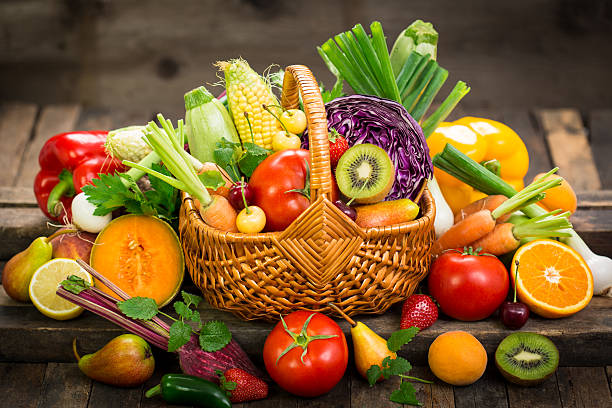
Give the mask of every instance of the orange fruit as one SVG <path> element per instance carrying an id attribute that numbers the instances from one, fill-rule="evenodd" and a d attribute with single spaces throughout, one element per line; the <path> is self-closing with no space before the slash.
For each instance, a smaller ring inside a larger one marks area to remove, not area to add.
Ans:
<path id="1" fill-rule="evenodd" d="M 428 360 L 431 371 L 441 380 L 452 385 L 462 386 L 471 384 L 477 381 L 484 373 L 487 363 L 487 354 L 481 343 L 472 335 L 464 331 L 453 331 L 444 333 L 437 337 L 430 346 L 428 354 Z"/>
<path id="2" fill-rule="evenodd" d="M 569 211 L 573 214 L 576 210 L 577 206 L 577 197 L 571 185 L 563 178 L 555 174 L 553 174 L 547 177 L 547 180 L 558 179 L 562 179 L 562 183 L 561 185 L 547 190 L 545 198 L 538 203 L 549 210 L 561 209 L 564 211 Z M 534 181 L 539 179 L 546 173 L 541 173 L 534 176 Z"/>
<path id="3" fill-rule="evenodd" d="M 530 310 L 543 317 L 552 318 L 557 318 L 569 316 L 583 309 L 590 301 L 593 295 L 593 279 L 591 271 L 582 257 L 574 250 L 568 246 L 555 240 L 545 239 L 539 239 L 528 243 L 520 247 L 516 252 L 512 261 L 511 276 L 514 282 L 518 260 L 517 294 L 520 300 L 528 306 Z"/>

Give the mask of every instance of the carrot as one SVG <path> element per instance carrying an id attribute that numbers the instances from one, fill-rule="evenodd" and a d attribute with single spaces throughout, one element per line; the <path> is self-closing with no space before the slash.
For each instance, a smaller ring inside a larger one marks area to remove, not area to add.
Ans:
<path id="1" fill-rule="evenodd" d="M 225 197 L 218 195 L 212 195 L 212 201 L 208 206 L 202 207 L 198 201 L 196 205 L 200 208 L 199 212 L 206 224 L 212 227 L 223 231 L 232 232 L 238 232 L 236 225 L 236 219 L 237 215 L 236 211 Z"/>
<path id="2" fill-rule="evenodd" d="M 490 195 L 480 199 L 469 204 L 463 208 L 456 214 L 454 220 L 454 224 L 464 219 L 471 214 L 484 209 L 487 209 L 491 211 L 495 210 L 496 208 L 508 199 L 506 196 L 500 195 Z M 509 218 L 510 214 L 508 214 L 501 217 L 496 221 L 499 223 L 503 223 Z"/>
<path id="3" fill-rule="evenodd" d="M 482 248 L 483 252 L 498 256 L 505 254 L 516 249 L 519 245 L 520 241 L 516 239 L 513 233 L 514 224 L 510 223 L 502 223 L 495 226 L 494 230 L 470 245 L 474 248 Z"/>
<path id="4" fill-rule="evenodd" d="M 496 221 L 491 214 L 491 210 L 483 209 L 469 215 L 464 219 L 454 225 L 436 241 L 432 250 L 434 255 L 436 255 L 447 249 L 458 248 L 462 248 L 479 239 L 495 229 Z"/>
<path id="5" fill-rule="evenodd" d="M 223 169 L 214 163 L 208 162 L 204 162 L 198 172 L 199 175 L 207 171 L 219 171 L 219 172 L 225 181 L 225 185 L 218 187 L 215 191 L 209 188 L 207 189 L 210 194 L 216 194 L 228 198 L 230 189 L 233 184 L 231 179 L 228 173 Z"/>

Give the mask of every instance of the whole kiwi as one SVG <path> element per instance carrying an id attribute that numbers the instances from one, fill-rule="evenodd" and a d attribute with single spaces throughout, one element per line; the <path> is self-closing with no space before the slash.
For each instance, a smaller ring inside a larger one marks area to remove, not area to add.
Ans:
<path id="1" fill-rule="evenodd" d="M 516 332 L 506 337 L 499 345 L 495 353 L 495 362 L 497 367 L 503 376 L 509 381 L 517 385 L 530 386 L 538 384 L 542 382 L 552 375 L 557 369 L 559 362 L 559 353 L 557 348 L 551 340 L 544 336 L 536 333 L 526 332 Z"/>

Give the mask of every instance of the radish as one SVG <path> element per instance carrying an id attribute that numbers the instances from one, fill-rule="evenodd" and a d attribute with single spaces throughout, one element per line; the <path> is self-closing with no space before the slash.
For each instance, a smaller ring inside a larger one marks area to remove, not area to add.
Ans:
<path id="1" fill-rule="evenodd" d="M 92 233 L 99 233 L 112 219 L 112 214 L 110 213 L 103 216 L 95 215 L 93 214 L 97 207 L 88 201 L 85 193 L 81 192 L 74 197 L 71 204 L 72 216 L 72 222 L 78 229 Z"/>

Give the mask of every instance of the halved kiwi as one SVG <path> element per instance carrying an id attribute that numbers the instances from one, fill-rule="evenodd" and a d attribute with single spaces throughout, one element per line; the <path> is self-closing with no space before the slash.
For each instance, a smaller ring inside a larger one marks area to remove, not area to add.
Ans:
<path id="1" fill-rule="evenodd" d="M 373 144 L 358 144 L 348 149 L 341 157 L 336 168 L 336 180 L 340 191 L 348 198 L 353 198 L 356 203 L 366 204 L 371 203 L 375 203 L 383 200 L 389 192 L 395 179 L 395 170 L 392 162 L 388 154 L 381 148 Z"/>
<path id="2" fill-rule="evenodd" d="M 506 337 L 499 345 L 495 354 L 495 358 L 496 366 L 507 380 L 515 384 L 529 386 L 539 384 L 549 377 L 556 371 L 559 361 L 559 355 L 558 350 L 552 341 L 543 335 L 527 332 L 517 332 Z"/>

